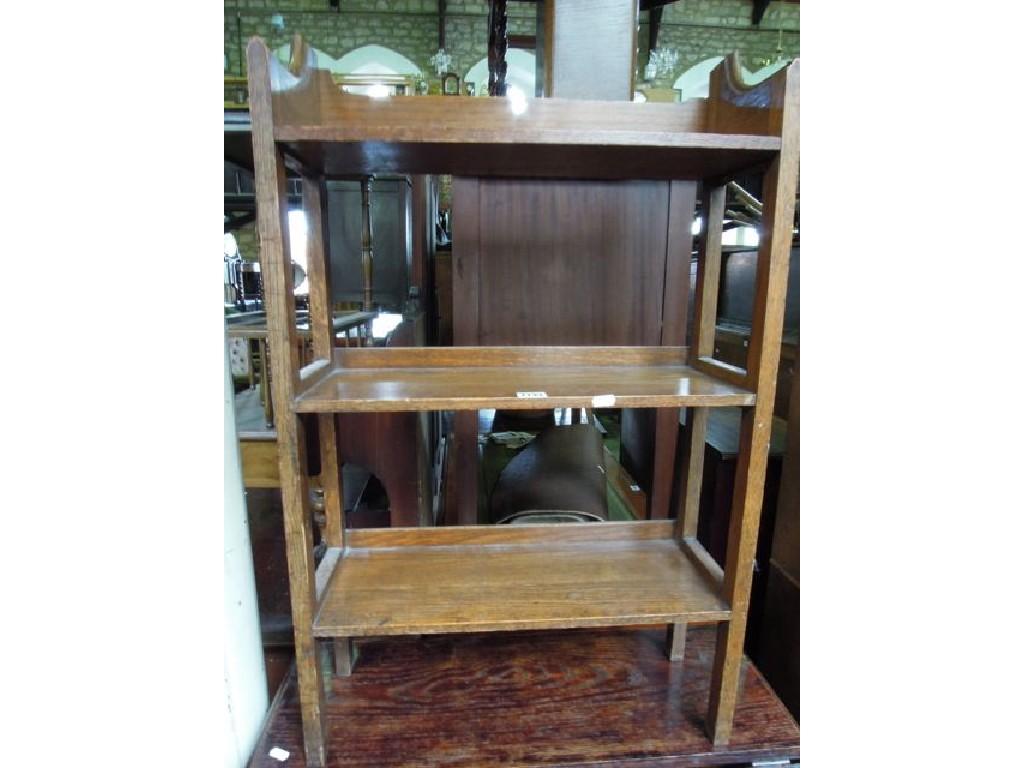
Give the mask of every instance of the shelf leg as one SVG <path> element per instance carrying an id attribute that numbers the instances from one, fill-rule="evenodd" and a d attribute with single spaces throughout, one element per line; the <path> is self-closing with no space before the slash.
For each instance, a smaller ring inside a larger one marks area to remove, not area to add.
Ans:
<path id="1" fill-rule="evenodd" d="M 708 718 L 709 734 L 715 745 L 729 743 L 743 668 L 743 649 L 763 495 L 781 346 L 799 166 L 799 69 L 795 67 L 776 74 L 771 81 L 774 120 L 778 119 L 782 148 L 766 170 L 763 186 L 764 203 L 757 262 L 752 329 L 747 364 L 748 387 L 758 395 L 754 408 L 744 408 L 723 583 L 723 596 L 731 607 L 731 620 L 720 625 L 712 676 Z"/>
<path id="2" fill-rule="evenodd" d="M 685 486 L 680 496 L 680 508 L 677 515 L 676 530 L 676 539 L 696 538 L 698 529 L 700 499 L 703 479 L 706 436 L 709 413 L 709 408 L 690 408 L 684 433 L 684 452 L 683 465 L 686 473 Z"/>
<path id="3" fill-rule="evenodd" d="M 248 69 L 261 270 L 268 321 L 267 346 L 270 360 L 264 359 L 263 371 L 269 385 L 268 400 L 278 404 L 277 432 L 278 454 L 298 686 L 306 764 L 319 767 L 326 764 L 324 679 L 317 638 L 312 634 L 316 603 L 312 523 L 306 461 L 306 443 L 302 422 L 292 409 L 299 369 L 294 295 L 287 225 L 287 193 L 284 159 L 274 140 L 270 74 L 270 53 L 263 41 L 255 37 L 248 45 Z"/>
<path id="4" fill-rule="evenodd" d="M 357 656 L 355 646 L 350 638 L 334 638 L 333 643 L 335 666 L 335 674 L 340 677 L 346 677 L 350 676 L 354 667 Z"/>
<path id="5" fill-rule="evenodd" d="M 668 625 L 666 640 L 666 652 L 670 661 L 679 661 L 683 660 L 685 648 L 687 623 L 683 622 L 677 622 Z"/>
<path id="6" fill-rule="evenodd" d="M 654 465 L 650 506 L 650 519 L 668 519 L 674 477 L 679 425 L 679 408 L 660 408 L 656 409 Z"/>
<path id="7" fill-rule="evenodd" d="M 454 418 L 454 426 L 456 445 L 455 470 L 457 517 L 458 525 L 475 525 L 478 521 L 478 449 L 477 445 L 479 424 L 478 411 L 456 411 Z"/>

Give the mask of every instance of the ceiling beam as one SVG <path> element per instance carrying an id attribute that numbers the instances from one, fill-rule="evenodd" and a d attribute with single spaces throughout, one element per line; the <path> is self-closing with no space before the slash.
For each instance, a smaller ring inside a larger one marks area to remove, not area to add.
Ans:
<path id="1" fill-rule="evenodd" d="M 754 0 L 753 2 L 751 23 L 755 26 L 759 25 L 769 4 L 770 0 Z"/>
<path id="2" fill-rule="evenodd" d="M 663 5 L 657 7 L 651 8 L 649 18 L 649 28 L 648 32 L 649 36 L 648 47 L 648 51 L 656 49 L 663 11 Z"/>
<path id="3" fill-rule="evenodd" d="M 446 34 L 445 30 L 446 24 L 446 0 L 438 0 L 438 45 L 439 49 L 445 49 L 446 45 Z"/>
<path id="4" fill-rule="evenodd" d="M 678 1 L 676 0 L 639 0 L 639 11 L 650 11 L 656 8 L 661 8 L 664 6 Z"/>
<path id="5" fill-rule="evenodd" d="M 513 35 L 509 34 L 507 38 L 508 42 L 508 48 L 532 50 L 536 49 L 537 39 L 535 35 Z"/>

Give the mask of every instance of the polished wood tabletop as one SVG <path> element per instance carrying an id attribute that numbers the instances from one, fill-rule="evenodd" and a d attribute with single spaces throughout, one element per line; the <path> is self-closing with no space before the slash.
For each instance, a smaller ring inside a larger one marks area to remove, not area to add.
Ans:
<path id="1" fill-rule="evenodd" d="M 799 727 L 754 666 L 745 661 L 741 678 L 742 698 L 736 712 L 733 736 L 728 746 L 713 748 L 703 731 L 714 654 L 715 630 L 699 627 L 688 630 L 684 663 L 668 661 L 663 652 L 664 629 L 604 629 L 468 634 L 357 640 L 359 662 L 353 676 L 331 679 L 325 710 L 329 766 L 359 768 L 519 766 L 630 768 L 729 766 L 800 758 Z M 297 688 L 293 672 L 276 696 L 252 759 L 251 768 L 306 768 Z M 267 755 L 274 746 L 291 753 L 284 764 Z"/>

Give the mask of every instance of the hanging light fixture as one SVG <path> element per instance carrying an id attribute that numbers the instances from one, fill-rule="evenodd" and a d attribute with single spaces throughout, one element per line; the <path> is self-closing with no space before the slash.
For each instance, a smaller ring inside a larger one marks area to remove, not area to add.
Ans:
<path id="1" fill-rule="evenodd" d="M 452 62 L 452 57 L 443 47 L 430 57 L 430 63 L 433 65 L 438 76 L 441 76 L 451 70 Z"/>
<path id="2" fill-rule="evenodd" d="M 648 62 L 645 68 L 645 79 L 652 80 L 659 76 L 663 77 L 671 74 L 675 69 L 679 60 L 679 54 L 674 48 L 655 48 L 650 51 Z"/>

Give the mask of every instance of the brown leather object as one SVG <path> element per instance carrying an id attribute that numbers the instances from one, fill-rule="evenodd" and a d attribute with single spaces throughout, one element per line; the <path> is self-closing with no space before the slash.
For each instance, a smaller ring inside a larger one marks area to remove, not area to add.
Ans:
<path id="1" fill-rule="evenodd" d="M 521 522 L 607 521 L 606 480 L 601 436 L 595 428 L 588 424 L 548 427 L 507 464 L 495 484 L 490 503 L 491 521 L 498 523 Z"/>

